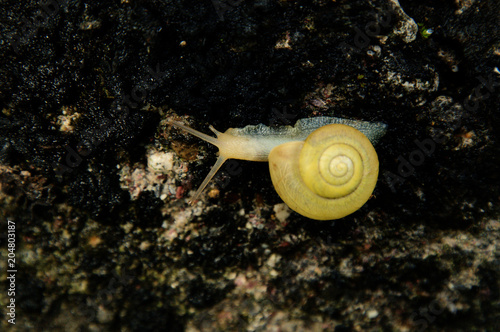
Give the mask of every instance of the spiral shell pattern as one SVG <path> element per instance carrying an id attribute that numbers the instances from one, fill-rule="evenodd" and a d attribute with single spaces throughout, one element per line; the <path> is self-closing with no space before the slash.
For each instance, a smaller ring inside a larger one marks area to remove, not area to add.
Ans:
<path id="1" fill-rule="evenodd" d="M 270 155 L 270 171 L 276 190 L 283 200 L 294 210 L 312 219 L 324 220 L 341 218 L 357 210 L 366 203 L 374 189 L 378 176 L 378 158 L 373 146 L 366 136 L 352 127 L 341 124 L 330 124 L 313 131 L 304 142 L 283 145 L 274 149 Z M 288 172 L 278 171 L 279 166 Z M 278 166 L 279 162 L 287 164 Z"/>
<path id="2" fill-rule="evenodd" d="M 374 150 L 368 139 L 364 140 L 359 137 L 360 133 L 351 127 L 343 125 L 330 125 L 319 129 L 309 136 L 304 145 L 300 153 L 299 166 L 301 176 L 305 184 L 314 192 L 320 196 L 327 198 L 340 198 L 353 193 L 363 181 L 364 171 L 365 166 L 362 161 L 369 159 L 370 150 Z M 368 141 L 369 146 L 364 145 Z M 333 131 L 335 135 L 331 134 Z"/>

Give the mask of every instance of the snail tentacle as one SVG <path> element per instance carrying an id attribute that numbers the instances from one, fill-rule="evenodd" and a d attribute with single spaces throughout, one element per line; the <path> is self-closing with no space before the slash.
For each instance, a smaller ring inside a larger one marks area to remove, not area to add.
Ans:
<path id="1" fill-rule="evenodd" d="M 197 137 L 214 145 L 217 146 L 218 143 L 217 138 L 215 138 L 206 134 L 196 130 L 190 127 L 186 126 L 180 122 L 176 121 L 170 121 L 169 124 L 171 124 L 182 129 L 187 132 Z M 216 130 L 216 129 L 211 126 L 209 127 L 218 137 L 218 133 L 221 133 Z"/>
<path id="2" fill-rule="evenodd" d="M 170 123 L 186 131 L 195 136 L 216 146 L 220 148 L 220 142 L 219 137 L 224 134 L 218 131 L 214 127 L 210 125 L 209 129 L 216 134 L 217 138 L 212 137 L 176 121 L 171 121 Z M 193 205 L 197 201 L 199 197 L 210 181 L 228 158 L 222 155 L 217 158 L 216 162 L 202 183 L 188 202 L 189 204 Z"/>
<path id="3" fill-rule="evenodd" d="M 170 123 L 218 147 L 219 156 L 215 164 L 189 202 L 195 201 L 227 159 L 237 159 L 255 161 L 268 161 L 273 184 L 280 197 L 293 210 L 311 219 L 323 220 L 338 219 L 350 214 L 359 209 L 370 197 L 377 182 L 379 166 L 378 158 L 373 146 L 385 133 L 387 125 L 380 123 L 374 123 L 329 117 L 299 119 L 294 127 L 288 126 L 276 128 L 259 125 L 240 128 L 230 128 L 223 134 L 210 125 L 210 130 L 216 134 L 216 139 L 173 120 Z"/>
<path id="4" fill-rule="evenodd" d="M 219 156 L 216 161 L 214 165 L 211 169 L 209 173 L 205 178 L 204 180 L 195 193 L 190 199 L 188 203 L 192 205 L 196 202 L 203 191 L 213 177 L 214 177 L 217 172 L 227 159 L 221 156 Z"/>

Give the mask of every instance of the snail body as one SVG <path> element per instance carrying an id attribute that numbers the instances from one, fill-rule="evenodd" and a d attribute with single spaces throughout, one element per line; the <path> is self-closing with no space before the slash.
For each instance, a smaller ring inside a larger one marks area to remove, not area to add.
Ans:
<path id="1" fill-rule="evenodd" d="M 261 124 L 248 126 L 241 128 L 230 128 L 223 133 L 210 126 L 217 138 L 205 134 L 177 122 L 170 123 L 212 144 L 219 148 L 219 156 L 215 164 L 191 200 L 196 200 L 214 175 L 227 159 L 237 159 L 264 162 L 268 161 L 273 185 L 284 202 L 293 210 L 311 219 L 324 220 L 338 219 L 354 212 L 366 203 L 374 189 L 378 175 L 378 158 L 373 146 L 385 133 L 386 125 L 382 123 L 374 123 L 331 117 L 318 117 L 298 120 L 294 127 L 288 126 L 273 128 Z"/>

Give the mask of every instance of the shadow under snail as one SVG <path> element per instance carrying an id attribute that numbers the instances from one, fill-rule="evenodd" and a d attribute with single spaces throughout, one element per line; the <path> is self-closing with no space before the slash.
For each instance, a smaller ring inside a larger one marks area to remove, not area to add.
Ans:
<path id="1" fill-rule="evenodd" d="M 212 178 L 227 159 L 235 159 L 268 162 L 273 185 L 281 198 L 291 209 L 309 218 L 319 220 L 329 220 L 342 218 L 354 212 L 364 205 L 371 195 L 377 182 L 379 167 L 378 157 L 373 146 L 385 134 L 387 125 L 380 123 L 375 123 L 331 117 L 317 117 L 298 120 L 294 127 L 286 126 L 275 128 L 262 125 L 250 125 L 243 128 L 230 128 L 224 133 L 218 131 L 212 126 L 208 127 L 217 137 L 210 136 L 174 121 L 170 123 L 218 147 L 219 155 L 215 164 L 191 200 L 192 202 L 196 200 Z"/>

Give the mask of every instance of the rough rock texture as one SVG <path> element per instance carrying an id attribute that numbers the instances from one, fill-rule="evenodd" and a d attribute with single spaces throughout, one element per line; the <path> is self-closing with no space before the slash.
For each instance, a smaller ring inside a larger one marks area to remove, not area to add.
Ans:
<path id="1" fill-rule="evenodd" d="M 94 1 L 3 1 L 0 5 L 0 200 L 1 330 L 74 331 L 363 331 L 367 330 L 440 331 L 500 330 L 500 178 L 500 114 L 500 3 L 494 0 L 420 1 L 271 1 L 214 0 L 210 1 Z M 359 211 L 338 221 L 314 222 L 287 209 L 273 189 L 266 164 L 237 161 L 224 167 L 193 207 L 186 204 L 191 191 L 199 185 L 214 162 L 216 149 L 166 124 L 174 118 L 207 133 L 209 123 L 220 130 L 252 124 L 292 125 L 297 119 L 319 115 L 385 122 L 390 130 L 377 146 L 381 166 L 379 182 L 372 198 Z M 15 284 L 16 326 L 8 323 L 7 240 L 8 220 L 15 222 L 17 275 Z"/>

